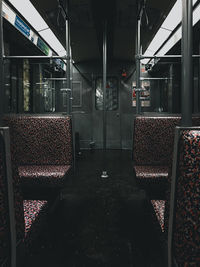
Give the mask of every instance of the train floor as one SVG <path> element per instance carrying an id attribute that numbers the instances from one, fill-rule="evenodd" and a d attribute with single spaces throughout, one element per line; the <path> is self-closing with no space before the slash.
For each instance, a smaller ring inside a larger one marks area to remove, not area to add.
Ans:
<path id="1" fill-rule="evenodd" d="M 83 151 L 76 163 L 76 170 L 74 175 L 67 183 L 62 193 L 63 197 L 53 213 L 49 217 L 48 226 L 43 232 L 40 238 L 40 242 L 36 245 L 32 254 L 27 256 L 25 265 L 31 267 L 130 267 L 161 267 L 165 265 L 162 262 L 161 251 L 155 237 L 150 218 L 142 208 L 140 210 L 140 202 L 138 205 L 133 203 L 133 212 L 127 211 L 127 203 L 132 203 L 128 200 L 134 199 L 140 192 L 135 183 L 135 178 L 133 174 L 131 154 L 131 151 L 111 150 L 107 151 L 106 156 L 99 150 L 94 151 Z M 108 178 L 101 178 L 103 159 L 109 176 Z"/>

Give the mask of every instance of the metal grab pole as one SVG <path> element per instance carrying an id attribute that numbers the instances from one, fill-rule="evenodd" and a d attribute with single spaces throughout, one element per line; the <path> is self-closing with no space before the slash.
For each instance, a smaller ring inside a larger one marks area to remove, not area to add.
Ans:
<path id="1" fill-rule="evenodd" d="M 3 24 L 2 7 L 2 0 L 0 0 L 0 67 L 1 65 L 0 74 L 0 125 L 2 124 L 2 120 L 4 108 L 3 109 L 4 103 L 4 68 L 3 55 L 4 51 L 3 46 L 4 48 L 3 37 Z"/>
<path id="2" fill-rule="evenodd" d="M 106 90 L 107 76 L 106 78 L 107 72 L 107 31 L 106 33 L 107 29 L 106 21 L 104 26 L 103 43 L 103 149 L 105 152 L 106 148 Z"/>
<path id="3" fill-rule="evenodd" d="M 107 122 L 106 113 L 106 94 L 107 76 L 107 21 L 104 22 L 103 42 L 103 172 L 101 176 L 103 178 L 108 178 L 107 172 L 106 169 L 106 145 L 107 147 L 106 141 L 107 133 L 106 120 Z"/>
<path id="4" fill-rule="evenodd" d="M 70 27 L 69 18 L 68 20 L 66 16 L 66 51 L 67 61 L 66 72 L 66 76 L 67 92 L 66 90 L 67 96 L 67 115 L 70 115 L 71 107 L 71 90 L 70 81 L 71 73 L 70 60 L 71 62 L 70 53 Z M 66 12 L 67 14 L 69 10 L 69 4 L 68 0 L 66 0 Z"/>
<path id="5" fill-rule="evenodd" d="M 140 52 L 141 35 L 141 18 L 139 15 L 139 18 L 137 20 L 137 26 L 136 43 L 136 76 L 136 90 L 137 88 L 136 95 L 136 114 L 140 114 L 141 112 L 141 102 L 140 98 L 141 94 L 139 90 L 141 88 L 140 75 L 140 61 L 139 57 L 141 50 Z"/>
<path id="6" fill-rule="evenodd" d="M 182 118 L 181 125 L 184 126 L 192 126 L 192 98 L 193 78 L 193 62 L 192 58 L 193 38 L 192 30 L 193 31 L 192 21 L 193 15 L 193 1 L 191 0 L 182 0 L 182 41 L 181 45 L 182 55 L 182 95 L 181 100 Z"/>
<path id="7" fill-rule="evenodd" d="M 73 70 L 72 55 L 72 50 L 70 45 L 70 60 L 71 58 L 70 63 L 70 89 L 71 87 L 70 96 L 70 115 L 72 111 L 73 97 Z M 71 34 L 70 35 L 71 37 Z M 71 44 L 71 41 L 70 42 Z"/>

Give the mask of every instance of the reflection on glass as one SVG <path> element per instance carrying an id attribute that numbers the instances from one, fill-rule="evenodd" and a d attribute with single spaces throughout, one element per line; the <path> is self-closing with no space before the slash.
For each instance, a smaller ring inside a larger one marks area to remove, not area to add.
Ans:
<path id="1" fill-rule="evenodd" d="M 108 77 L 107 79 L 106 92 L 106 110 L 117 110 L 118 108 L 118 82 L 116 78 L 112 77 Z M 103 110 L 103 80 L 101 77 L 96 79 L 96 109 L 99 110 Z"/>
<path id="2" fill-rule="evenodd" d="M 24 59 L 23 64 L 23 83 L 24 99 L 24 111 L 26 112 L 30 111 L 30 75 L 29 70 L 30 68 L 28 59 Z"/>
<path id="3" fill-rule="evenodd" d="M 53 85 L 54 84 L 53 81 L 50 81 L 48 80 L 43 83 L 43 89 L 42 87 L 43 91 L 44 103 L 44 108 L 46 112 L 54 112 L 55 110 L 55 89 Z"/>

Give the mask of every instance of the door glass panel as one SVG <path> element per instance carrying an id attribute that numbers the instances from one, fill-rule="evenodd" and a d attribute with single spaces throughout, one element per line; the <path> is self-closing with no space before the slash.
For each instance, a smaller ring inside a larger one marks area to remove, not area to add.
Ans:
<path id="1" fill-rule="evenodd" d="M 118 108 L 118 82 L 117 78 L 113 77 L 109 77 L 107 78 L 106 93 L 106 110 L 112 111 L 113 110 L 117 110 Z M 99 110 L 103 110 L 103 78 L 101 77 L 96 79 L 96 90 L 95 97 L 96 109 Z"/>
<path id="2" fill-rule="evenodd" d="M 73 94 L 73 101 L 72 103 L 73 107 L 81 107 L 82 105 L 82 83 L 79 81 L 73 81 L 72 86 L 73 86 L 72 90 Z"/>

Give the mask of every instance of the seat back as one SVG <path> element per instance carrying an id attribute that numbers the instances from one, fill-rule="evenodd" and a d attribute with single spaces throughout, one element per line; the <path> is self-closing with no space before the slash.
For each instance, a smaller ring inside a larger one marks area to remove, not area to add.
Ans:
<path id="1" fill-rule="evenodd" d="M 54 116 L 20 115 L 9 115 L 4 118 L 4 124 L 9 126 L 11 134 L 11 143 L 13 159 L 19 165 L 71 165 L 72 161 L 72 140 L 71 119 L 66 116 Z"/>
<path id="2" fill-rule="evenodd" d="M 178 138 L 176 155 L 172 172 L 172 179 L 170 205 L 169 224 L 168 241 L 168 267 L 173 266 L 174 263 L 178 266 L 198 266 L 200 261 L 200 194 L 200 127 L 192 128 L 182 128 L 176 129 Z"/>
<path id="3" fill-rule="evenodd" d="M 133 153 L 133 157 L 135 165 L 168 165 L 171 161 L 173 153 L 173 149 L 174 133 L 175 126 L 179 125 L 180 121 L 180 116 L 172 117 L 158 117 L 136 116 L 134 123 L 134 132 Z"/>
<path id="4" fill-rule="evenodd" d="M 172 116 L 136 116 L 134 122 L 133 152 L 133 158 L 135 165 L 170 165 L 172 161 L 173 154 L 174 138 L 174 131 L 176 126 L 180 125 L 181 119 L 181 115 L 174 115 Z M 193 116 L 192 121 L 194 126 L 200 126 L 200 116 Z"/>

